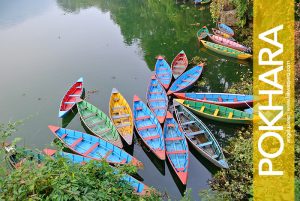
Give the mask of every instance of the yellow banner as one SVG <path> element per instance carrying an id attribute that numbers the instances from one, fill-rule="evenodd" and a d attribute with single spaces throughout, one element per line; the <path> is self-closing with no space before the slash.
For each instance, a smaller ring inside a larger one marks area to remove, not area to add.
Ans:
<path id="1" fill-rule="evenodd" d="M 254 108 L 255 114 L 258 114 L 254 121 L 254 131 L 253 142 L 254 150 L 253 157 L 254 179 L 253 189 L 254 195 L 254 200 L 260 200 L 265 201 L 272 200 L 276 200 L 280 201 L 285 200 L 290 201 L 294 200 L 294 0 L 254 0 L 254 33 L 253 37 L 254 49 L 254 94 L 257 100 Z"/>

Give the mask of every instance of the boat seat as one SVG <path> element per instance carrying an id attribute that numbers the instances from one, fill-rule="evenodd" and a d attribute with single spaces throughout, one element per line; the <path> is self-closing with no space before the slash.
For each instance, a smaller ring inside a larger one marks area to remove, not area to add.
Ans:
<path id="1" fill-rule="evenodd" d="M 183 167 L 179 168 L 176 168 L 177 171 L 184 171 L 186 169 Z"/>
<path id="2" fill-rule="evenodd" d="M 84 154 L 83 152 L 83 156 L 87 156 L 89 154 L 99 146 L 99 142 L 96 142 L 93 146 L 88 149 Z"/>
<path id="3" fill-rule="evenodd" d="M 214 159 L 218 158 L 218 155 L 217 155 L 210 156 Z"/>
<path id="4" fill-rule="evenodd" d="M 101 121 L 93 123 L 89 125 L 91 127 L 95 127 L 93 126 L 99 125 L 105 122 L 105 120 L 101 120 Z"/>
<path id="5" fill-rule="evenodd" d="M 125 108 L 125 106 L 115 106 L 117 107 L 112 107 L 112 110 L 117 110 Z"/>
<path id="6" fill-rule="evenodd" d="M 168 108 L 164 106 L 159 106 L 157 107 L 151 107 L 152 110 L 164 109 Z"/>
<path id="7" fill-rule="evenodd" d="M 152 86 L 156 87 L 157 86 L 159 85 L 157 84 L 152 84 Z"/>
<path id="8" fill-rule="evenodd" d="M 232 119 L 233 115 L 233 112 L 229 112 L 228 118 L 231 119 Z"/>
<path id="9" fill-rule="evenodd" d="M 115 127 L 120 128 L 126 127 L 132 125 L 129 123 L 124 123 L 120 124 Z"/>
<path id="10" fill-rule="evenodd" d="M 159 73 L 158 76 L 170 75 L 169 74 L 169 73 Z"/>
<path id="11" fill-rule="evenodd" d="M 104 134 L 112 130 L 110 129 L 112 128 L 107 128 L 105 129 L 100 131 L 95 134 L 99 134 L 98 135 Z"/>
<path id="12" fill-rule="evenodd" d="M 165 138 L 165 141 L 175 141 L 182 140 L 185 138 L 179 137 L 172 137 L 170 138 Z"/>
<path id="13" fill-rule="evenodd" d="M 198 146 L 202 147 L 207 146 L 212 144 L 212 141 L 208 141 L 208 142 L 203 143 Z"/>
<path id="14" fill-rule="evenodd" d="M 202 113 L 204 112 L 205 106 L 202 106 L 200 110 L 201 114 Z"/>
<path id="15" fill-rule="evenodd" d="M 204 130 L 200 130 L 202 131 L 198 131 L 185 134 L 189 137 L 192 137 L 200 134 L 204 134 L 206 132 Z"/>
<path id="16" fill-rule="evenodd" d="M 76 102 L 64 102 L 64 104 L 76 104 Z"/>
<path id="17" fill-rule="evenodd" d="M 204 96 L 202 100 L 204 100 L 204 101 L 208 99 L 205 97 Z"/>
<path id="18" fill-rule="evenodd" d="M 72 95 L 67 95 L 70 97 L 80 97 L 80 94 L 70 94 Z"/>
<path id="19" fill-rule="evenodd" d="M 85 106 L 81 108 L 81 110 L 85 110 L 89 108 L 86 106 Z"/>
<path id="20" fill-rule="evenodd" d="M 179 88 L 183 88 L 188 86 L 186 85 L 182 85 L 178 84 L 177 87 Z"/>
<path id="21" fill-rule="evenodd" d="M 167 151 L 166 154 L 185 154 L 188 152 L 185 150 L 178 150 L 174 151 Z"/>
<path id="22" fill-rule="evenodd" d="M 69 146 L 72 148 L 73 148 L 81 142 L 83 141 L 83 138 L 78 138 L 77 140 L 73 142 L 74 143 Z"/>
<path id="23" fill-rule="evenodd" d="M 93 113 L 92 113 L 88 115 L 84 116 L 83 115 L 83 119 L 87 119 L 91 117 L 97 116 L 97 112 Z"/>
<path id="24" fill-rule="evenodd" d="M 153 128 L 156 128 L 156 126 L 157 125 L 153 124 L 152 125 L 140 127 L 138 129 L 139 131 L 146 130 Z"/>
<path id="25" fill-rule="evenodd" d="M 144 137 L 145 142 L 146 141 L 160 138 L 160 135 L 156 135 L 152 136 Z"/>
<path id="26" fill-rule="evenodd" d="M 161 80 L 170 80 L 172 78 L 166 77 L 168 78 L 162 77 L 158 78 Z"/>
<path id="27" fill-rule="evenodd" d="M 234 102 L 238 102 L 238 99 L 236 98 L 233 99 Z"/>
<path id="28" fill-rule="evenodd" d="M 69 134 L 63 134 L 61 137 L 61 139 L 63 139 Z"/>
<path id="29" fill-rule="evenodd" d="M 76 89 L 81 89 L 81 86 L 77 86 Z"/>
<path id="30" fill-rule="evenodd" d="M 179 112 L 177 113 L 179 114 L 183 114 L 185 113 L 181 111 Z"/>
<path id="31" fill-rule="evenodd" d="M 129 114 L 123 114 L 121 115 L 112 115 L 112 118 L 115 119 L 126 118 L 130 116 Z"/>
<path id="32" fill-rule="evenodd" d="M 181 81 L 185 82 L 190 82 L 192 80 L 188 80 L 185 79 Z"/>
<path id="33" fill-rule="evenodd" d="M 103 158 L 106 159 L 111 155 L 113 151 L 112 150 L 108 150 L 110 151 L 107 151 Z"/>
<path id="34" fill-rule="evenodd" d="M 115 101 L 121 100 L 118 98 L 114 98 L 114 102 Z"/>
<path id="35" fill-rule="evenodd" d="M 122 159 L 124 160 L 120 161 L 120 164 L 125 164 L 126 163 L 126 159 Z"/>
<path id="36" fill-rule="evenodd" d="M 219 111 L 219 109 L 217 109 L 215 110 L 213 115 L 216 116 L 218 115 Z"/>
<path id="37" fill-rule="evenodd" d="M 149 92 L 149 94 L 162 94 L 162 92 L 157 91 L 155 92 Z"/>
<path id="38" fill-rule="evenodd" d="M 166 100 L 164 99 L 152 99 L 147 101 L 151 102 L 161 102 Z"/>
<path id="39" fill-rule="evenodd" d="M 137 107 L 136 109 L 137 111 L 142 110 L 144 109 L 141 107 Z"/>
<path id="40" fill-rule="evenodd" d="M 180 125 L 184 125 L 182 126 L 187 125 L 192 124 L 197 122 L 195 121 L 188 121 L 190 122 L 185 122 Z"/>
<path id="41" fill-rule="evenodd" d="M 220 97 L 218 97 L 218 101 L 221 102 L 223 102 L 223 99 Z"/>
<path id="42" fill-rule="evenodd" d="M 168 126 L 166 127 L 173 128 L 175 127 L 175 125 L 171 123 L 166 125 Z"/>
<path id="43" fill-rule="evenodd" d="M 144 116 L 138 117 L 134 120 L 138 121 L 141 120 L 150 119 L 150 116 L 148 115 Z"/>

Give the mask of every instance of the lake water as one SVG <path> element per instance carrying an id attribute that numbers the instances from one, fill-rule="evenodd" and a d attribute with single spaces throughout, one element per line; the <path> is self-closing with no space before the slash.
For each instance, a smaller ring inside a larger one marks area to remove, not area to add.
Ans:
<path id="1" fill-rule="evenodd" d="M 207 50 L 197 42 L 196 31 L 201 27 L 194 24 L 214 26 L 209 14 L 209 7 L 194 7 L 190 2 L 184 5 L 176 4 L 174 0 L 153 1 L 149 0 L 92 0 L 88 1 L 80 0 L 0 0 L 0 60 L 1 76 L 0 89 L 3 93 L 0 97 L 0 123 L 22 119 L 26 119 L 15 136 L 23 139 L 22 143 L 29 147 L 41 149 L 45 147 L 49 147 L 54 137 L 47 128 L 48 124 L 62 125 L 62 120 L 57 118 L 60 101 L 69 86 L 80 77 L 84 78 L 84 83 L 87 93 L 87 100 L 107 113 L 110 94 L 113 87 L 117 88 L 131 104 L 134 93 L 144 100 L 147 87 L 158 54 L 163 54 L 169 63 L 179 51 L 183 49 L 189 58 L 200 56 L 208 59 L 201 79 L 205 80 L 206 86 L 192 90 L 222 92 L 233 83 L 239 81 L 242 75 L 246 73 L 251 73 L 250 64 L 221 56 Z M 132 151 L 135 156 L 144 163 L 145 168 L 138 173 L 147 185 L 152 186 L 163 192 L 167 192 L 171 199 L 180 199 L 184 188 L 178 184 L 177 178 L 169 170 L 168 163 L 161 163 L 154 158 L 136 142 Z M 207 181 L 216 170 L 212 165 L 197 154 L 191 153 L 190 158 L 189 177 L 187 188 L 192 188 L 192 195 L 198 201 L 198 191 L 208 187 Z M 233 136 L 236 126 L 204 120 L 220 142 L 221 146 L 225 145 L 229 136 Z M 71 121 L 67 127 L 71 129 L 84 131 L 77 114 Z M 88 92 L 96 89 L 95 93 Z M 223 62 L 220 58 L 227 59 Z"/>

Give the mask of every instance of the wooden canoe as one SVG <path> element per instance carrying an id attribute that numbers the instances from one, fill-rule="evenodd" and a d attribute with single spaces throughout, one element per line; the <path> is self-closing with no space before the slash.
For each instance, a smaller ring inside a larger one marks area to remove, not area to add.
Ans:
<path id="1" fill-rule="evenodd" d="M 214 28 L 212 28 L 212 31 L 214 35 L 217 35 L 230 40 L 232 41 L 236 41 L 233 37 L 226 33 Z"/>
<path id="2" fill-rule="evenodd" d="M 188 65 L 188 60 L 186 55 L 184 51 L 182 50 L 174 59 L 172 62 L 171 66 L 173 77 L 176 79 L 185 71 Z"/>
<path id="3" fill-rule="evenodd" d="M 109 115 L 111 119 L 118 131 L 120 135 L 128 145 L 132 145 L 133 135 L 133 131 L 134 127 L 133 122 L 133 117 L 131 109 L 127 101 L 117 89 L 113 88 L 112 91 L 109 104 Z"/>
<path id="4" fill-rule="evenodd" d="M 161 126 L 158 120 L 153 113 L 146 105 L 146 104 L 141 101 L 139 97 L 135 95 L 133 99 L 133 109 L 134 123 L 137 133 L 148 148 L 161 160 L 165 160 L 165 146 L 163 134 Z"/>
<path id="5" fill-rule="evenodd" d="M 174 82 L 167 93 L 167 95 L 171 95 L 173 93 L 185 90 L 193 86 L 193 85 L 199 78 L 202 72 L 204 64 L 202 63 L 194 67 L 189 70 L 183 74 L 177 79 Z"/>
<path id="6" fill-rule="evenodd" d="M 147 103 L 149 107 L 153 112 L 157 118 L 160 123 L 163 123 L 165 120 L 166 115 L 167 111 L 168 103 L 168 98 L 166 94 L 165 90 L 154 75 L 151 78 L 148 88 L 146 96 Z"/>
<path id="7" fill-rule="evenodd" d="M 75 164 L 81 164 L 83 165 L 91 161 L 93 159 L 79 155 L 61 151 L 59 151 L 51 149 L 44 149 L 43 151 L 45 155 L 47 155 L 54 158 L 57 156 L 63 157 L 64 158 Z M 149 187 L 144 184 L 133 177 L 127 174 L 123 174 L 125 175 L 122 178 L 122 180 L 127 182 L 131 185 L 134 190 L 134 192 L 140 195 L 144 195 L 148 194 L 149 190 Z M 114 170 L 114 173 L 118 173 L 118 170 L 111 166 Z M 101 163 L 98 164 L 101 165 Z"/>
<path id="8" fill-rule="evenodd" d="M 239 59 L 247 59 L 252 57 L 252 55 L 239 51 L 234 49 L 217 44 L 210 42 L 202 40 L 201 39 L 202 44 L 207 48 L 213 51 L 223 55 Z"/>
<path id="9" fill-rule="evenodd" d="M 196 33 L 199 42 L 203 39 L 207 37 L 209 34 L 209 32 L 206 26 L 204 26 L 199 30 L 197 31 L 197 35 Z"/>
<path id="10" fill-rule="evenodd" d="M 211 40 L 216 43 L 224 46 L 244 52 L 251 52 L 251 49 L 238 43 L 222 37 L 220 36 L 210 34 L 208 35 Z"/>
<path id="11" fill-rule="evenodd" d="M 204 102 L 233 108 L 248 108 L 252 106 L 253 106 L 253 96 L 251 95 L 236 94 L 224 93 L 174 93 L 175 96 L 181 99 L 190 100 L 198 102 Z"/>
<path id="12" fill-rule="evenodd" d="M 194 4 L 197 4 L 195 5 L 200 4 L 202 5 L 207 4 L 211 2 L 211 0 L 194 0 Z"/>
<path id="13" fill-rule="evenodd" d="M 156 76 L 162 85 L 165 89 L 168 89 L 172 79 L 172 73 L 171 69 L 169 65 L 162 56 L 158 56 L 157 61 L 155 67 L 155 72 Z"/>
<path id="14" fill-rule="evenodd" d="M 243 124 L 252 124 L 253 117 L 254 116 L 245 112 L 227 107 L 206 103 L 180 99 L 175 99 L 177 102 L 183 105 L 199 116 L 213 120 L 222 122 L 226 123 Z"/>
<path id="15" fill-rule="evenodd" d="M 66 93 L 63 98 L 60 104 L 60 107 L 58 116 L 59 118 L 63 118 L 76 104 L 79 100 L 82 95 L 83 91 L 83 78 L 79 78 L 70 88 Z"/>
<path id="16" fill-rule="evenodd" d="M 50 125 L 49 128 L 52 132 L 64 145 L 77 154 L 81 155 L 85 157 L 100 161 L 104 159 L 108 162 L 112 164 L 130 164 L 134 165 L 138 167 L 142 167 L 144 165 L 140 161 L 135 158 L 120 148 L 100 138 L 78 131 L 62 128 L 55 126 Z"/>
<path id="17" fill-rule="evenodd" d="M 83 100 L 77 103 L 77 105 L 78 111 L 80 115 L 80 117 L 83 123 L 88 129 L 91 133 L 121 148 L 123 147 L 123 145 L 120 137 L 118 133 L 116 128 L 107 115 L 99 109 L 93 105 L 86 101 Z M 131 115 L 118 115 L 114 116 L 111 116 L 116 119 L 119 118 L 127 118 Z"/>
<path id="18" fill-rule="evenodd" d="M 203 156 L 210 161 L 215 165 L 221 168 L 228 168 L 228 164 L 226 160 L 222 150 L 214 136 L 204 123 L 191 112 L 186 108 L 182 105 L 181 105 L 174 99 L 173 104 L 175 113 L 179 126 L 185 135 L 187 139 L 192 145 L 198 153 L 199 153 Z"/>
<path id="19" fill-rule="evenodd" d="M 163 130 L 165 140 L 166 152 L 167 157 L 175 172 L 179 178 L 182 183 L 182 184 L 186 185 L 187 183 L 188 174 L 189 158 L 189 151 L 187 142 L 185 137 L 183 133 L 179 128 L 177 123 L 170 112 L 168 112 L 167 115 Z"/>
<path id="20" fill-rule="evenodd" d="M 231 36 L 235 35 L 234 34 L 234 32 L 230 27 L 223 23 L 218 23 L 218 27 L 220 31 L 224 32 Z"/>

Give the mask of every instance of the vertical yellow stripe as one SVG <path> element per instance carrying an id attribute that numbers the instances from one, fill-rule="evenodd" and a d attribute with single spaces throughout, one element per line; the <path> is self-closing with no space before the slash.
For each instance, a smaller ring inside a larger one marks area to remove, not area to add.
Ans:
<path id="1" fill-rule="evenodd" d="M 254 195 L 254 200 L 260 200 L 264 201 L 273 200 L 285 200 L 290 201 L 294 200 L 294 0 L 254 0 L 254 65 L 254 94 L 257 98 L 254 109 L 259 115 L 254 121 L 254 131 L 253 140 L 254 151 L 253 155 L 254 181 L 253 189 Z M 278 34 L 278 39 L 271 32 Z M 267 121 L 272 122 L 267 125 Z"/>

